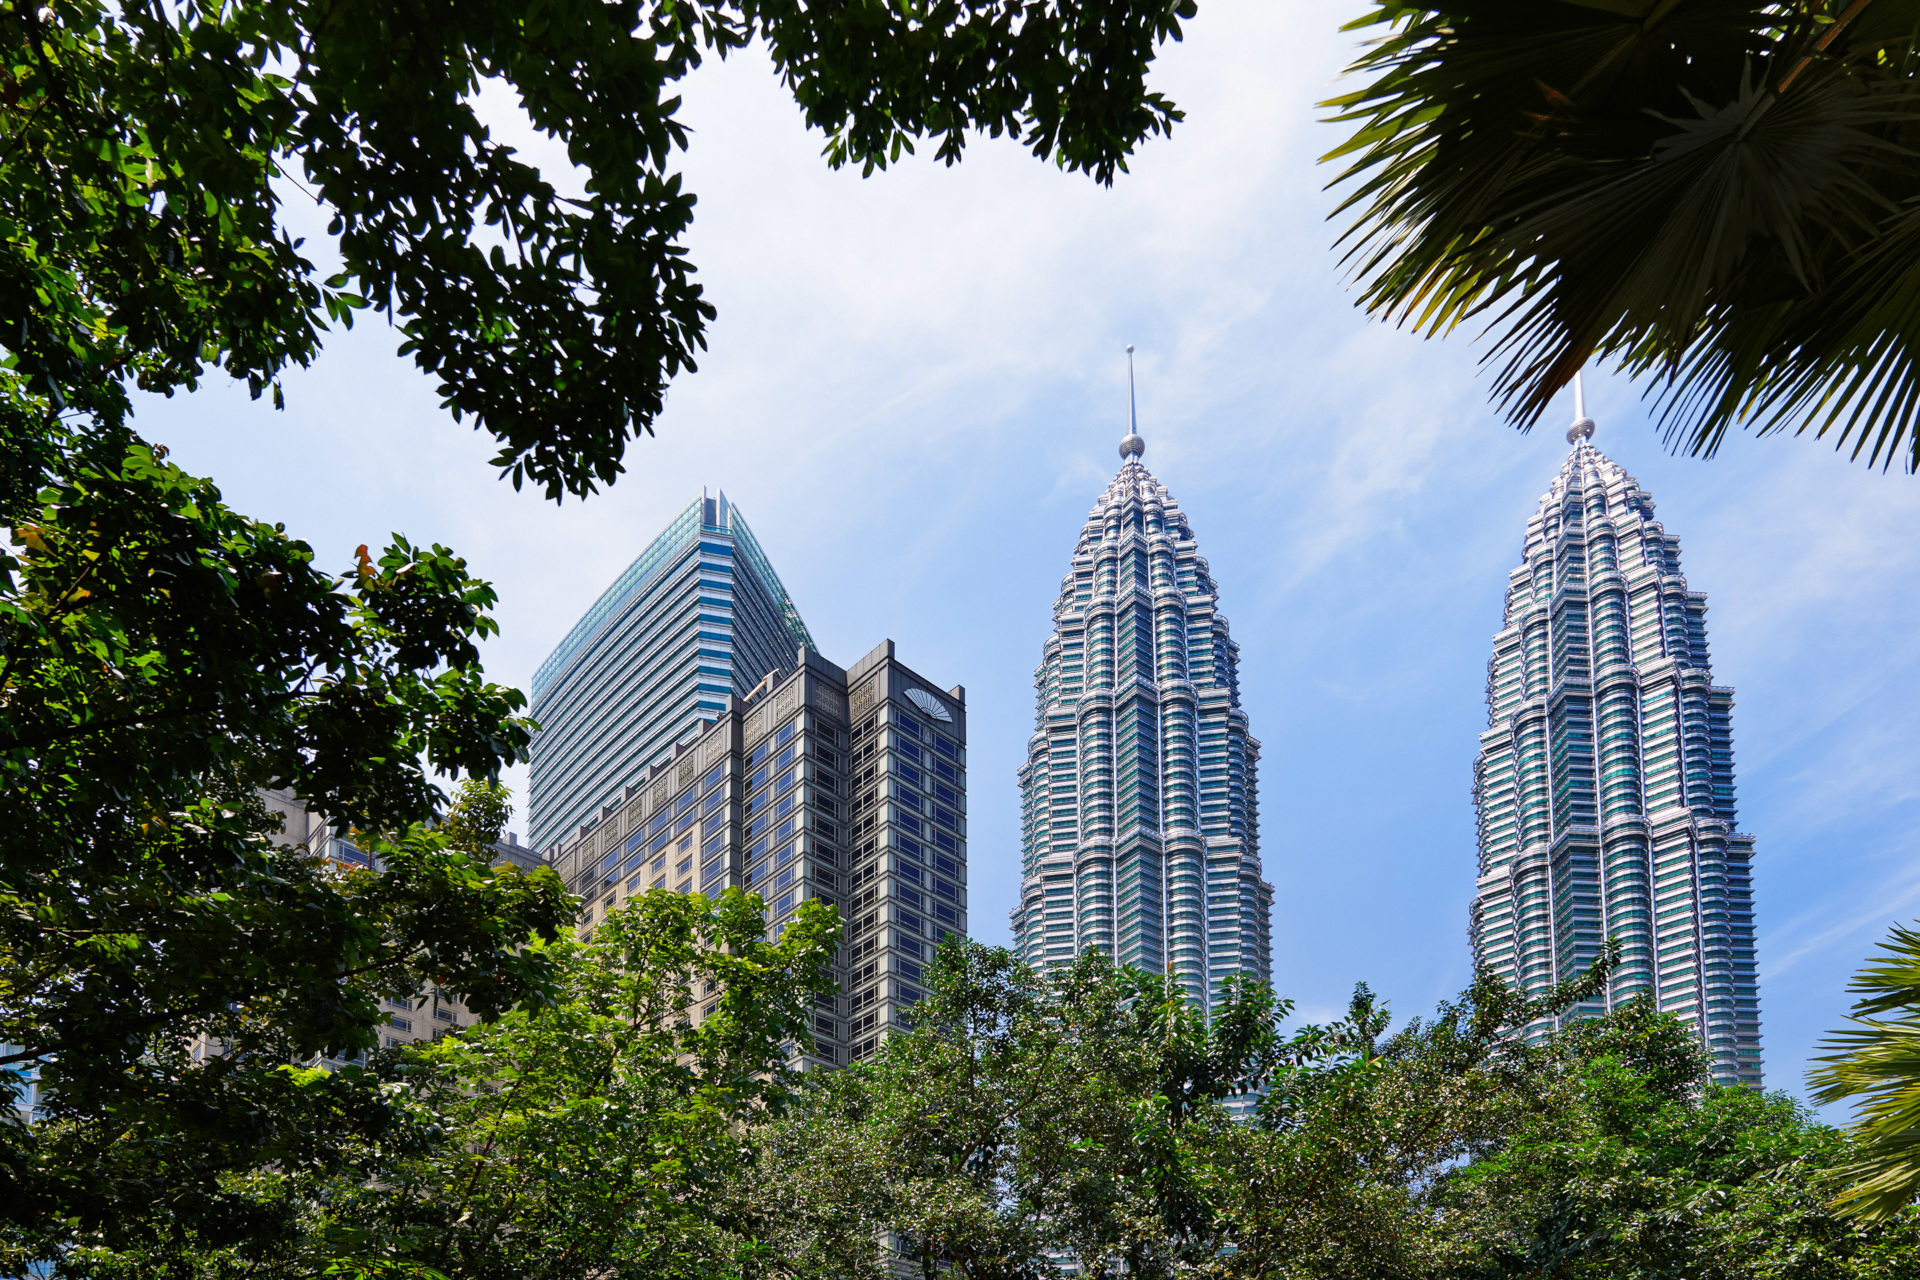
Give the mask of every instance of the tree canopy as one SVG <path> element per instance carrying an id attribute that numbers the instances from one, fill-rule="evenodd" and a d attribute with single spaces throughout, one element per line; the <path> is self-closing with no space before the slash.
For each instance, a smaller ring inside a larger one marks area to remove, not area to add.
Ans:
<path id="1" fill-rule="evenodd" d="M 1194 11 L 1192 0 L 976 0 L 818 8 L 771 0 L 696 4 L 627 0 L 159 3 L 63 0 L 44 6 L 0 4 L 7 68 L 0 90 L 0 324 L 8 354 L 0 395 L 15 502 L 36 490 L 48 414 L 81 414 L 111 428 L 126 421 L 130 387 L 171 395 L 216 369 L 278 399 L 282 371 L 316 358 L 327 326 L 368 308 L 400 325 L 404 353 L 437 382 L 446 409 L 495 437 L 502 472 L 558 498 L 613 481 L 632 435 L 651 429 L 671 378 L 693 365 L 712 314 L 682 243 L 696 203 L 673 166 L 688 140 L 679 85 L 700 60 L 762 40 L 809 124 L 827 134 L 827 161 L 880 169 L 926 139 L 952 164 L 973 132 L 1013 136 L 1037 155 L 1109 183 L 1141 140 L 1169 129 L 1181 113 L 1144 83 L 1156 51 Z M 538 131 L 562 139 L 585 194 L 569 196 L 484 124 L 475 95 L 487 83 L 504 85 Z M 325 254 L 290 232 L 285 201 L 314 202 L 329 221 Z"/>
<path id="2" fill-rule="evenodd" d="M 1376 0 L 1352 28 L 1370 32 L 1371 44 L 1349 70 L 1367 83 L 1327 104 L 1353 132 L 1327 159 L 1343 161 L 1342 240 L 1368 310 L 1435 335 L 1472 321 L 1491 333 L 1495 396 L 1516 426 L 1529 427 L 1576 371 L 1597 357 L 1650 380 L 1670 445 L 1712 454 L 1732 426 L 1815 433 L 1870 465 L 1920 464 L 1920 364 L 1916 364 L 1920 226 L 1920 95 L 1914 92 L 1920 7 L 1909 0 Z"/>

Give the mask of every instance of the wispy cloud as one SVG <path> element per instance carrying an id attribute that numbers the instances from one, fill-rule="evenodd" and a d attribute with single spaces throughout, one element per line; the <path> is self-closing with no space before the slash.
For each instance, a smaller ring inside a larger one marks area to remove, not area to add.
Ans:
<path id="1" fill-rule="evenodd" d="M 1523 437 L 1497 421 L 1471 340 L 1424 341 L 1361 317 L 1336 268 L 1320 154 L 1338 137 L 1315 112 L 1355 45 L 1337 26 L 1350 6 L 1210 0 L 1154 77 L 1189 113 L 1171 140 L 1150 142 L 1110 190 L 1038 162 L 1007 141 L 978 143 L 954 170 L 917 158 L 872 179 L 830 171 L 762 55 L 752 51 L 703 68 L 688 84 L 687 183 L 700 195 L 691 253 L 720 312 L 701 371 L 676 383 L 658 435 L 633 445 L 627 475 L 606 495 L 558 508 L 494 480 L 486 440 L 448 421 L 379 325 L 341 335 L 279 415 L 225 390 L 142 407 L 142 421 L 249 510 L 285 520 L 332 564 L 392 529 L 455 546 L 501 587 L 503 634 L 486 649 L 494 676 L 523 684 L 554 642 L 672 513 L 705 484 L 739 501 L 829 656 L 854 657 L 889 635 L 929 678 L 969 687 L 972 930 L 1000 941 L 1016 878 L 1018 828 L 1012 777 L 1032 727 L 1031 675 L 1081 521 L 1112 474 L 1125 418 L 1124 343 L 1137 344 L 1147 461 L 1191 514 L 1243 652 L 1243 695 L 1262 747 L 1260 803 L 1266 874 L 1276 885 L 1276 979 L 1317 1017 L 1335 1016 L 1360 977 L 1411 1015 L 1467 981 L 1465 910 L 1475 863 L 1466 776 L 1482 728 L 1484 664 L 1525 523 L 1566 452 L 1553 424 Z M 1743 824 L 1756 835 L 1769 1070 L 1790 1083 L 1810 1043 L 1838 1014 L 1838 987 L 1887 920 L 1917 909 L 1914 831 L 1920 712 L 1920 482 L 1862 472 L 1808 441 L 1732 439 L 1712 463 L 1662 454 L 1634 389 L 1600 375 L 1590 385 L 1602 445 L 1647 484 L 1681 546 L 1690 585 L 1708 593 L 1716 678 L 1733 685 Z M 522 130 L 513 140 L 545 158 L 558 146 Z"/>

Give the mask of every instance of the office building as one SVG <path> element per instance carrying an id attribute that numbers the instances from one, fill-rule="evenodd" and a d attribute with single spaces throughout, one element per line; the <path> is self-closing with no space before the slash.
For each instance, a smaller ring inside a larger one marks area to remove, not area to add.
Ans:
<path id="1" fill-rule="evenodd" d="M 839 910 L 847 928 L 834 973 L 841 994 L 819 1001 L 811 1041 L 795 1048 L 796 1064 L 809 1069 L 839 1065 L 868 1056 L 889 1033 L 909 1027 L 934 950 L 947 935 L 966 935 L 966 708 L 963 688 L 942 690 L 898 661 L 889 640 L 846 670 L 805 649 L 743 697 L 729 696 L 706 724 L 633 783 L 602 821 L 566 841 L 552 863 L 582 903 L 581 937 L 632 896 L 656 889 L 717 895 L 736 887 L 762 894 L 773 937 L 806 899 L 822 899 Z"/>
<path id="2" fill-rule="evenodd" d="M 1718 1082 L 1760 1087 L 1761 1058 L 1751 879 L 1752 837 L 1737 832 L 1730 722 L 1733 691 L 1713 683 L 1705 626 L 1706 600 L 1682 576 L 1678 540 L 1656 520 L 1651 496 L 1589 442 L 1594 426 L 1579 409 L 1568 437 L 1573 449 L 1526 529 L 1522 564 L 1509 574 L 1504 618 L 1488 669 L 1489 730 L 1482 734 L 1474 772 L 1480 870 L 1470 924 L 1475 960 L 1533 995 L 1588 969 L 1607 937 L 1619 941 L 1624 958 L 1600 998 L 1566 1015 L 1578 1019 L 1645 996 L 1695 1028 Z M 1545 1019 L 1526 1030 L 1536 1036 L 1554 1025 Z"/>
<path id="3" fill-rule="evenodd" d="M 1259 749 L 1240 701 L 1237 646 L 1218 607 L 1219 593 L 1185 512 L 1142 462 L 1145 444 L 1135 429 L 1120 443 L 1122 466 L 1081 529 L 1036 675 L 1037 720 L 1019 776 L 1022 798 L 1022 900 L 1011 914 L 1016 950 L 1035 967 L 1066 961 L 1087 948 L 1100 947 L 1121 963 L 1175 974 L 1195 1002 L 1211 1008 L 1222 982 L 1233 976 L 1270 981 L 1272 887 L 1263 880 L 1258 838 L 1256 771 Z"/>
<path id="4" fill-rule="evenodd" d="M 789 674 L 796 650 L 814 647 L 805 625 L 739 512 L 726 497 L 701 495 L 682 510 L 581 618 L 534 674 L 531 713 L 541 727 L 532 747 L 528 809 L 529 843 L 546 855 L 621 804 L 624 790 L 722 711 L 730 697 L 742 695 L 772 673 Z"/>

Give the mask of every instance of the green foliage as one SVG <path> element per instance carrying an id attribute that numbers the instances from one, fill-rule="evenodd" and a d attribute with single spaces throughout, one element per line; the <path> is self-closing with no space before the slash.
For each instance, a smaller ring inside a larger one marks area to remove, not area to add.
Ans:
<path id="1" fill-rule="evenodd" d="M 1857 974 L 1848 988 L 1861 997 L 1852 1010 L 1852 1026 L 1831 1036 L 1809 1077 L 1815 1101 L 1823 1105 L 1853 1099 L 1858 1107 L 1854 1132 L 1861 1143 L 1853 1158 L 1837 1174 L 1838 1203 L 1846 1212 L 1879 1221 L 1912 1202 L 1920 1189 L 1920 931 L 1896 926 L 1877 961 Z"/>
<path id="2" fill-rule="evenodd" d="M 363 1070 L 322 1076 L 290 1065 L 374 1044 L 378 998 L 440 985 L 489 1019 L 550 996 L 555 952 L 524 945 L 569 924 L 574 907 L 552 875 L 489 870 L 487 848 L 505 818 L 499 795 L 470 787 L 448 817 L 437 778 L 490 779 L 526 752 L 523 695 L 486 682 L 477 661 L 495 595 L 451 552 L 398 538 L 332 577 L 279 528 L 241 516 L 130 430 L 134 389 L 172 396 L 217 370 L 280 402 L 280 377 L 318 356 L 326 329 L 368 309 L 389 319 L 452 413 L 494 436 L 501 472 L 557 498 L 611 482 L 713 317 L 681 245 L 695 203 L 671 163 L 687 142 L 677 85 L 702 58 L 763 38 L 836 164 L 884 165 L 925 137 L 954 161 L 970 130 L 1015 134 L 1035 153 L 1109 182 L 1136 144 L 1179 118 L 1143 78 L 1192 0 L 1096 0 L 1055 6 L 1014 0 L 833 9 L 588 0 L 304 2 L 0 1 L 0 531 L 0 1042 L 0 1067 L 41 1067 L 47 1091 L 42 1125 L 0 1127 L 0 1252 L 19 1257 L 173 1250 L 181 1259 L 271 1248 L 312 1209 L 263 1169 L 321 1178 L 405 1132 L 399 1093 Z M 337 872 L 282 842 L 261 790 L 284 789 L 380 859 L 381 871 Z M 503 90 L 544 134 L 562 139 L 583 193 L 573 198 L 487 131 L 475 109 L 486 88 Z M 283 200 L 316 203 L 328 222 L 323 253 L 295 239 Z M 420 1265 L 375 1258 L 367 1275 Z"/>
<path id="3" fill-rule="evenodd" d="M 381 994 L 412 994 L 426 980 L 457 990 L 487 1016 L 542 993 L 546 963 L 520 945 L 569 921 L 573 905 L 555 876 L 490 871 L 486 855 L 424 828 L 442 802 L 428 770 L 490 775 L 525 751 L 522 695 L 484 681 L 474 640 L 492 631 L 493 592 L 443 548 L 419 549 L 401 540 L 337 579 L 318 571 L 307 546 L 225 507 L 215 489 L 132 442 L 116 457 L 81 450 L 21 514 L 9 549 L 0 551 L 0 1055 L 0 1066 L 40 1066 L 45 1087 L 44 1124 L 0 1127 L 0 1229 L 42 1246 L 77 1234 L 150 1238 L 189 1223 L 244 1234 L 256 1218 L 219 1189 L 223 1173 L 264 1162 L 321 1161 L 341 1133 L 385 1122 L 379 1096 L 290 1077 L 280 1067 L 324 1050 L 370 1049 Z M 307 799 L 384 861 L 384 870 L 337 874 L 305 849 L 287 848 L 258 796 L 261 788 L 286 788 Z M 227 1052 L 194 1061 L 186 1046 L 196 1036 L 225 1043 Z"/>
<path id="4" fill-rule="evenodd" d="M 439 828 L 453 847 L 476 857 L 488 857 L 492 845 L 501 840 L 512 814 L 510 789 L 496 780 L 480 777 L 467 777 L 455 790 L 455 802 Z"/>
<path id="5" fill-rule="evenodd" d="M 1496 1277 L 1874 1278 L 1911 1275 L 1920 1251 L 1920 1214 L 1870 1226 L 1846 1221 L 1824 1204 L 1826 1171 L 1848 1158 L 1852 1145 L 1786 1099 L 1708 1085 L 1705 1056 L 1687 1026 L 1641 1002 L 1602 1016 L 1581 1017 L 1618 958 L 1609 950 L 1589 973 L 1531 1000 L 1485 973 L 1457 999 L 1389 1034 L 1390 1015 L 1363 985 L 1339 1022 L 1279 1033 L 1285 1006 L 1257 988 L 1242 989 L 1209 1028 L 1167 980 L 1113 967 L 1097 954 L 1039 976 L 1004 953 L 968 944 L 945 950 L 914 1034 L 893 1040 L 872 1062 L 815 1083 L 790 1118 L 766 1130 L 751 1192 L 787 1275 L 880 1277 L 887 1269 L 874 1241 L 888 1238 L 922 1276 L 1042 1277 L 1068 1255 L 1088 1274 L 1317 1279 L 1491 1280 Z M 1231 1120 L 1223 1104 L 1249 1089 L 1261 1095 L 1255 1121 Z M 1530 1040 L 1517 1032 L 1565 1023 Z"/>
<path id="6" fill-rule="evenodd" d="M 554 496 L 588 493 L 618 476 L 627 440 L 652 426 L 672 376 L 692 366 L 712 315 L 681 244 L 696 202 L 671 164 L 687 142 L 678 83 L 703 59 L 763 38 L 811 124 L 827 132 L 830 163 L 880 167 L 929 136 L 951 164 L 971 129 L 1016 136 L 1036 154 L 1109 182 L 1140 140 L 1168 129 L 1180 113 L 1143 84 L 1155 52 L 1193 12 L 1192 0 L 1117 0 L 1035 5 L 999 0 L 818 9 L 787 3 L 662 4 L 639 0 L 508 0 L 185 4 L 15 0 L 0 5 L 0 103 L 0 328 L 8 355 L 0 381 L 0 431 L 14 478 L 39 471 L 46 418 L 70 409 L 115 430 L 130 412 L 127 384 L 171 395 L 218 366 L 260 395 L 319 353 L 324 329 L 370 307 L 401 326 L 404 352 L 436 380 L 446 408 L 495 436 L 501 470 Z M 506 89 L 540 132 L 563 139 L 584 193 L 570 198 L 479 122 L 475 97 L 489 83 Z M 282 199 L 318 202 L 339 268 L 322 272 L 287 228 Z"/>
<path id="7" fill-rule="evenodd" d="M 730 1216 L 731 1189 L 747 1175 L 751 1135 L 782 1109 L 791 1086 L 786 1047 L 806 1032 L 814 996 L 825 988 L 840 926 L 834 909 L 810 901 L 772 944 L 765 940 L 761 900 L 735 890 L 716 900 L 655 890 L 609 915 L 586 943 L 554 942 L 536 948 L 554 969 L 554 999 L 417 1048 L 379 1053 L 365 1071 L 392 1105 L 392 1124 L 359 1132 L 337 1167 L 263 1169 L 231 1181 L 234 1195 L 266 1216 L 285 1209 L 279 1228 L 232 1240 L 192 1234 L 160 1248 L 84 1250 L 70 1261 L 73 1275 L 279 1276 L 680 1278 L 736 1275 L 763 1250 Z M 713 1009 L 695 1026 L 690 1014 L 705 1000 Z M 317 1071 L 306 1087 L 325 1087 Z"/>
<path id="8" fill-rule="evenodd" d="M 1099 952 L 1086 953 L 1071 965 L 1037 975 L 1007 951 L 956 940 L 941 947 L 912 1034 L 889 1039 L 872 1062 L 816 1081 L 793 1118 L 765 1135 L 761 1181 L 778 1252 L 832 1274 L 881 1275 L 876 1241 L 891 1235 L 904 1260 L 925 1276 L 1036 1277 L 1054 1274 L 1050 1256 L 1066 1250 L 1095 1271 L 1124 1263 L 1132 1274 L 1165 1277 L 1213 1257 L 1226 1237 L 1199 1187 L 1191 1136 L 1228 1125 L 1221 1103 L 1258 1088 L 1285 1052 L 1275 1028 L 1287 1008 L 1263 987 L 1234 987 L 1211 1027 L 1171 979 L 1115 967 Z"/>
<path id="9" fill-rule="evenodd" d="M 1350 161 L 1337 180 L 1352 184 L 1339 210 L 1354 216 L 1343 236 L 1368 309 L 1437 334 L 1472 318 L 1494 331 L 1495 391 L 1516 425 L 1531 426 L 1554 393 L 1596 354 L 1657 378 L 1669 443 L 1710 455 L 1733 423 L 1816 432 L 1874 465 L 1920 462 L 1916 310 L 1920 113 L 1915 77 L 1920 7 L 1911 0 L 1460 0 L 1379 0 L 1352 26 L 1378 33 L 1351 71 L 1369 77 L 1365 87 L 1327 103 L 1354 133 L 1326 158 Z"/>

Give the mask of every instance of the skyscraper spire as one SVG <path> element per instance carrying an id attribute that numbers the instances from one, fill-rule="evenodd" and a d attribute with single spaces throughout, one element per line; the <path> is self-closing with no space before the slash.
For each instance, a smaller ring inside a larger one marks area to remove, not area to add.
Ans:
<path id="1" fill-rule="evenodd" d="M 1504 628 L 1495 638 L 1487 685 L 1489 722 L 1473 769 L 1480 870 L 1470 928 L 1476 963 L 1535 996 L 1589 968 L 1607 939 L 1619 943 L 1623 958 L 1600 996 L 1562 1021 L 1600 1013 L 1643 995 L 1690 1025 L 1706 1051 L 1715 1081 L 1759 1087 L 1761 1058 L 1751 876 L 1753 837 L 1737 832 L 1730 721 L 1733 690 L 1712 683 L 1703 597 L 1681 575 L 1678 540 L 1654 519 L 1654 503 L 1632 477 L 1589 443 L 1594 428 L 1576 378 L 1575 420 L 1566 433 L 1573 449 L 1527 527 L 1522 564 L 1509 574 Z M 1524 1029 L 1531 1037 L 1553 1028 L 1550 1019 Z"/>
<path id="2" fill-rule="evenodd" d="M 1255 778 L 1259 749 L 1239 700 L 1238 649 L 1218 608 L 1218 590 L 1179 503 L 1145 467 L 1130 395 L 1130 432 L 1121 445 L 1123 464 L 1083 526 L 1053 612 L 1053 630 L 1036 673 L 1036 724 L 1020 774 L 1023 806 L 1022 903 L 1012 914 L 1016 950 L 1033 966 L 1063 963 L 1088 948 L 1101 948 L 1118 962 L 1173 974 L 1196 1005 L 1207 1009 L 1230 976 L 1270 978 L 1272 887 L 1264 881 L 1259 854 Z"/>
<path id="3" fill-rule="evenodd" d="M 1595 424 L 1586 414 L 1584 404 L 1584 393 L 1581 373 L 1576 372 L 1573 382 L 1575 403 L 1574 420 L 1567 430 L 1567 439 L 1570 444 L 1577 444 L 1583 440 L 1590 440 L 1595 430 Z"/>
<path id="4" fill-rule="evenodd" d="M 1138 434 L 1133 359 L 1134 347 L 1129 343 L 1126 348 L 1128 360 L 1129 386 L 1129 433 L 1123 438 L 1119 450 L 1123 463 L 1129 459 L 1142 457 L 1144 450 L 1144 439 Z"/>

